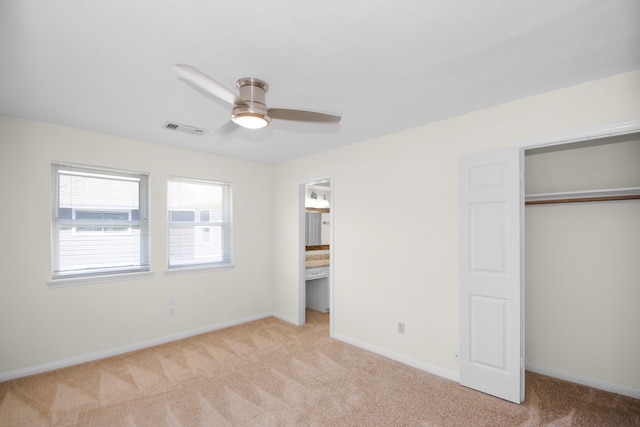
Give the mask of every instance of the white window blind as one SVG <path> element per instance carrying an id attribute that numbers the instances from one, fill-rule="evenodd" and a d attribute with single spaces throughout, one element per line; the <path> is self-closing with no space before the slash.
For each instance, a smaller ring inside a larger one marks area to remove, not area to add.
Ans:
<path id="1" fill-rule="evenodd" d="M 148 174 L 127 172 L 80 166 L 53 164 L 54 195 L 53 200 L 53 279 L 123 273 L 149 270 L 148 195 Z"/>
<path id="2" fill-rule="evenodd" d="M 231 185 L 227 183 L 214 182 L 174 177 L 170 177 L 168 181 L 168 205 L 169 249 L 168 260 L 169 268 L 176 268 L 190 266 L 219 265 L 232 264 Z"/>

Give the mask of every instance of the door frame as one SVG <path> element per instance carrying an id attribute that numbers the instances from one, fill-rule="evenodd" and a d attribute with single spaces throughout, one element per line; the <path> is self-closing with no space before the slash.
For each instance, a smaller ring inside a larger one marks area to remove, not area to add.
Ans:
<path id="1" fill-rule="evenodd" d="M 582 129 L 564 133 L 549 137 L 520 141 L 513 145 L 520 148 L 520 155 L 523 163 L 526 151 L 530 149 L 564 145 L 568 145 L 606 138 L 634 134 L 640 134 L 640 119 L 636 119 L 628 121 L 619 122 L 597 127 Z M 523 249 L 522 266 L 523 281 L 522 306 L 522 321 L 523 325 L 521 341 L 524 369 L 527 370 L 525 340 L 526 326 L 524 321 L 525 309 L 525 294 L 524 271 L 526 259 L 526 255 L 524 252 L 524 245 L 526 237 L 525 232 L 525 223 L 523 214 L 520 225 Z M 562 373 L 557 371 L 549 371 L 535 370 L 535 372 L 579 384 L 599 389 L 603 389 L 602 384 L 597 382 L 584 381 L 584 378 L 575 376 L 570 374 L 562 375 Z M 522 162 L 521 164 L 521 171 L 523 190 L 526 183 L 526 171 Z M 613 389 L 607 389 L 605 390 L 624 395 L 626 395 L 623 390 Z M 524 397 L 524 378 L 522 385 Z M 526 195 L 523 191 L 523 200 Z M 524 214 L 524 205 L 522 209 Z"/>
<path id="2" fill-rule="evenodd" d="M 297 205 L 298 215 L 298 273 L 297 302 L 298 308 L 297 325 L 304 325 L 306 316 L 305 312 L 306 306 L 305 254 L 306 256 L 305 243 L 305 194 L 306 186 L 329 181 L 330 203 L 329 222 L 330 220 L 329 235 L 329 257 L 330 257 L 328 286 L 329 288 L 329 302 L 330 336 L 333 336 L 334 302 L 334 226 L 334 207 L 335 203 L 334 182 L 333 174 L 329 174 L 306 179 L 298 183 L 298 201 Z"/>
<path id="3" fill-rule="evenodd" d="M 523 150 L 559 145 L 588 141 L 588 140 L 619 136 L 640 132 L 640 119 L 616 123 L 592 128 L 584 129 L 558 134 L 554 136 L 521 141 L 515 143 L 514 146 L 519 147 Z"/>

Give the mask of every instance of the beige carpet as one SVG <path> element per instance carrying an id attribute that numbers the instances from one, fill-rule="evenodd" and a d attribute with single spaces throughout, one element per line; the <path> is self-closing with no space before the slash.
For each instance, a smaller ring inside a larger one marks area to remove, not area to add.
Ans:
<path id="1" fill-rule="evenodd" d="M 0 426 L 347 426 L 640 426 L 640 401 L 533 374 L 527 373 L 527 401 L 521 406 L 464 388 L 455 383 L 328 338 L 328 314 L 308 311 L 308 325 L 298 327 L 270 318 L 115 357 L 0 384 Z"/>

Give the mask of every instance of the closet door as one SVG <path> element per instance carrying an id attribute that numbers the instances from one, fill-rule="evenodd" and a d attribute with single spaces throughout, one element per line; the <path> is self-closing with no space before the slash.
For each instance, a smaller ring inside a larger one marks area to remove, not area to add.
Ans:
<path id="1" fill-rule="evenodd" d="M 520 404 L 524 399 L 524 364 L 522 316 L 521 231 L 522 211 L 521 154 L 519 149 L 515 148 L 463 157 L 460 164 L 460 381 L 462 385 Z"/>

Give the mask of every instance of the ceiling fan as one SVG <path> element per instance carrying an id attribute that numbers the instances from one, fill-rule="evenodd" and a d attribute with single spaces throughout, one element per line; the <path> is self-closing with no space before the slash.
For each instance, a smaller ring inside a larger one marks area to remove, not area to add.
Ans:
<path id="1" fill-rule="evenodd" d="M 250 129 L 257 129 L 262 128 L 270 124 L 272 119 L 278 119 L 307 122 L 322 123 L 340 123 L 341 116 L 309 111 L 290 109 L 268 108 L 265 102 L 265 95 L 268 90 L 268 83 L 256 78 L 241 78 L 236 83 L 239 93 L 238 95 L 217 81 L 188 64 L 177 64 L 173 68 L 180 78 L 189 84 L 232 105 L 232 121 L 242 127 Z"/>

